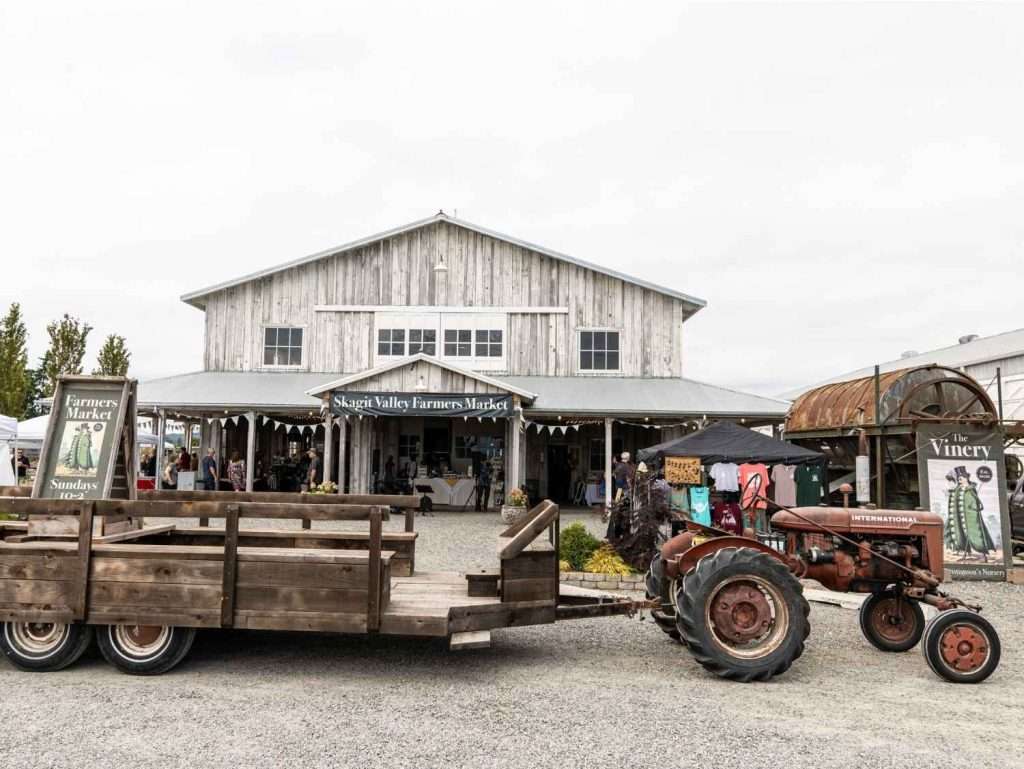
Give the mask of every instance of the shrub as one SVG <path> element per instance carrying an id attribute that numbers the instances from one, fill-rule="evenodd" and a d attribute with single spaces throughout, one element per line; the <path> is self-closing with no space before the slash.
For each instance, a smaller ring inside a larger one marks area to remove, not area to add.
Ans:
<path id="1" fill-rule="evenodd" d="M 572 571 L 572 567 L 570 563 L 566 560 L 559 560 L 559 572 L 568 572 Z"/>
<path id="2" fill-rule="evenodd" d="M 521 489 L 512 489 L 509 493 L 506 502 L 507 506 L 520 507 L 525 507 L 527 503 L 527 494 Z"/>
<path id="3" fill-rule="evenodd" d="M 632 569 L 615 551 L 609 544 L 603 544 L 591 555 L 584 565 L 584 571 L 593 573 L 610 574 L 621 576 L 633 573 Z"/>
<path id="4" fill-rule="evenodd" d="M 559 558 L 569 563 L 573 571 L 583 571 L 587 561 L 594 552 L 600 545 L 600 541 L 590 534 L 581 522 L 575 522 L 561 531 L 560 536 Z"/>

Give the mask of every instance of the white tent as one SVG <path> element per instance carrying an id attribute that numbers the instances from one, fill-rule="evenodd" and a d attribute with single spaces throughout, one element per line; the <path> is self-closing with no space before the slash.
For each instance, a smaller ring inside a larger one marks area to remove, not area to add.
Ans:
<path id="1" fill-rule="evenodd" d="M 48 414 L 26 420 L 17 424 L 18 446 L 37 453 L 41 451 L 49 420 Z M 150 433 L 138 431 L 136 434 L 137 444 L 156 445 L 158 441 L 157 436 Z M 165 442 L 165 448 L 174 448 L 172 443 Z"/>
<path id="2" fill-rule="evenodd" d="M 12 461 L 15 451 L 18 433 L 18 423 L 16 419 L 0 414 L 0 486 L 15 485 L 16 481 Z"/>

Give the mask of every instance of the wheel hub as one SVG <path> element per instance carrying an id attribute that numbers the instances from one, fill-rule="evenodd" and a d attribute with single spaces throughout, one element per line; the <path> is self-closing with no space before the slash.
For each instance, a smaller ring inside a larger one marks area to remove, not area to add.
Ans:
<path id="1" fill-rule="evenodd" d="M 19 645 L 26 651 L 33 654 L 40 654 L 48 652 L 59 646 L 62 642 L 66 633 L 66 625 L 57 623 L 24 622 L 14 624 L 12 629 L 14 637 Z"/>
<path id="2" fill-rule="evenodd" d="M 878 635 L 892 642 L 900 642 L 910 637 L 916 629 L 915 617 L 909 607 L 901 607 L 898 599 L 890 598 L 879 601 L 875 606 L 871 614 L 871 625 Z"/>
<path id="3" fill-rule="evenodd" d="M 118 642 L 126 651 L 137 656 L 144 656 L 158 649 L 166 643 L 171 629 L 166 626 L 120 625 L 115 627 L 115 635 Z"/>
<path id="4" fill-rule="evenodd" d="M 969 625 L 958 624 L 950 627 L 942 634 L 939 644 L 942 660 L 953 669 L 959 672 L 971 672 L 980 668 L 988 658 L 989 650 L 989 644 L 985 635 Z"/>
<path id="5" fill-rule="evenodd" d="M 750 583 L 737 582 L 722 589 L 715 598 L 712 615 L 716 627 L 722 635 L 737 643 L 744 643 L 760 636 L 767 631 L 771 623 L 771 608 L 765 596 L 757 587 Z"/>

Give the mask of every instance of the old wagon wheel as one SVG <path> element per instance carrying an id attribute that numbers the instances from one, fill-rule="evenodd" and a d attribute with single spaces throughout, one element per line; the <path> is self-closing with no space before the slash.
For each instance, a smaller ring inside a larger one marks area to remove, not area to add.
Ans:
<path id="1" fill-rule="evenodd" d="M 14 621 L 4 623 L 0 635 L 0 648 L 11 663 L 21 670 L 36 672 L 46 672 L 64 669 L 79 659 L 89 647 L 93 637 L 93 627 L 79 623 L 63 623 Z"/>

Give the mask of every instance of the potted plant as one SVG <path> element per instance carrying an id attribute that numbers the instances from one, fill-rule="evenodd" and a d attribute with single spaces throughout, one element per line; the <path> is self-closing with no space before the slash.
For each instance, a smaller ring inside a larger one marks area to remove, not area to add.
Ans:
<path id="1" fill-rule="evenodd" d="M 517 488 L 510 491 L 507 496 L 504 503 L 501 507 L 501 518 L 505 524 L 511 525 L 518 521 L 526 512 L 527 496 L 525 491 Z"/>
<path id="2" fill-rule="evenodd" d="M 337 493 L 338 487 L 334 482 L 326 481 L 318 485 L 314 485 L 310 490 L 309 493 L 316 494 L 332 494 Z"/>

